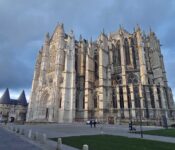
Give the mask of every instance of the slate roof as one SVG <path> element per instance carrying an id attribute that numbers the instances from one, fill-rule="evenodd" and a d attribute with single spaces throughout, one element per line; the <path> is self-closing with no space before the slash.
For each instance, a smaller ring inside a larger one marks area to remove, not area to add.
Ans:
<path id="1" fill-rule="evenodd" d="M 8 88 L 7 88 L 4 93 L 0 99 L 0 104 L 5 104 L 14 105 L 18 105 L 27 106 L 28 105 L 25 94 L 24 90 L 23 90 L 18 99 L 10 99 L 10 96 Z"/>
<path id="2" fill-rule="evenodd" d="M 10 100 L 9 89 L 7 88 L 4 93 L 0 99 L 0 104 L 10 104 Z"/>
<path id="3" fill-rule="evenodd" d="M 27 102 L 24 90 L 23 90 L 18 99 L 19 103 L 24 106 L 27 106 L 28 105 Z"/>

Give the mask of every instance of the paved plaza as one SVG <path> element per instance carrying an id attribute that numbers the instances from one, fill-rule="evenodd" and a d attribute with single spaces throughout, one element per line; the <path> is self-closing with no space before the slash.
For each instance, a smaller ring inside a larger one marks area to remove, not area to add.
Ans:
<path id="1" fill-rule="evenodd" d="M 95 128 L 91 128 L 90 126 L 83 123 L 75 123 L 71 124 L 47 124 L 29 125 L 20 125 L 18 126 L 22 127 L 27 130 L 31 129 L 35 132 L 44 133 L 46 134 L 48 138 L 61 137 L 75 136 L 84 135 L 92 135 L 101 134 L 118 135 L 133 138 L 140 138 L 140 134 L 138 134 L 128 133 L 128 125 L 114 125 L 100 124 Z M 148 139 L 152 140 L 168 142 L 175 143 L 175 138 L 158 136 L 148 135 L 144 135 L 144 139 Z M 149 130 L 162 129 L 162 127 L 148 126 L 143 126 L 143 130 Z M 140 131 L 140 126 L 135 126 L 136 130 L 139 131 Z"/>
<path id="2" fill-rule="evenodd" d="M 1 127 L 0 128 L 0 150 L 41 150 L 43 149 L 39 148 L 36 146 L 26 141 L 13 133 L 11 133 L 7 131 Z"/>
<path id="3" fill-rule="evenodd" d="M 85 123 L 74 123 L 70 124 L 43 124 L 27 125 L 29 124 L 24 125 L 20 125 L 8 124 L 8 126 L 12 126 L 18 128 L 20 128 L 25 130 L 25 134 L 27 134 L 30 129 L 33 133 L 37 132 L 42 135 L 44 133 L 46 134 L 48 138 L 63 137 L 73 136 L 88 135 L 105 134 L 114 135 L 118 135 L 127 137 L 132 138 L 140 138 L 139 134 L 128 133 L 128 126 L 126 125 L 112 125 L 100 124 L 95 128 L 91 128 L 90 125 L 86 125 Z M 56 149 L 56 142 L 51 141 L 49 140 L 47 141 L 47 145 L 42 145 L 36 142 L 35 141 L 35 145 L 33 145 L 28 138 L 26 141 L 26 137 L 19 136 L 16 134 L 1 128 L 0 129 L 0 139 L 1 137 L 0 144 L 0 150 L 24 150 L 22 149 L 29 150 L 37 150 L 44 149 L 48 150 L 52 149 Z M 175 143 L 175 138 L 159 136 L 147 135 L 143 135 L 144 139 L 148 139 L 157 141 L 161 141 L 166 142 Z M 161 127 L 156 127 L 152 126 L 150 127 L 145 127 L 144 125 L 143 130 L 150 130 L 161 129 Z M 77 150 L 77 149 L 64 145 L 63 145 L 62 149 L 65 150 Z M 135 126 L 135 127 L 138 132 L 140 128 L 139 126 Z M 36 147 L 39 146 L 39 148 Z M 5 144 L 8 143 L 10 144 Z"/>

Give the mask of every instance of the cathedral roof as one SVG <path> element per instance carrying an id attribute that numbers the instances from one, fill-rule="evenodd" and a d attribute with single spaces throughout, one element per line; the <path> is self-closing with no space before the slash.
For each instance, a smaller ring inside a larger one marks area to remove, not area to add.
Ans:
<path id="1" fill-rule="evenodd" d="M 110 34 L 112 35 L 109 35 L 113 38 L 119 38 L 122 34 L 125 39 L 125 37 L 129 37 L 131 34 L 126 30 L 122 27 L 121 27 L 115 32 Z"/>
<path id="2" fill-rule="evenodd" d="M 0 104 L 10 104 L 10 97 L 8 88 L 7 88 L 4 93 L 0 99 Z"/>

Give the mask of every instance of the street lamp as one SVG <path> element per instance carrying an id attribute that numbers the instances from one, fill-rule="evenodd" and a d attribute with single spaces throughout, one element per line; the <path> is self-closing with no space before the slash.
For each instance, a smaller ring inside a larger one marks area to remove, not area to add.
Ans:
<path id="1" fill-rule="evenodd" d="M 139 97 L 140 103 L 139 109 L 140 111 L 140 134 L 141 138 L 143 138 L 143 134 L 142 123 L 142 113 L 141 106 L 141 102 L 143 102 L 142 98 L 144 97 L 139 96 L 140 98 Z M 141 80 L 139 84 L 139 85 L 141 89 L 142 94 L 141 95 L 143 94 L 141 83 Z"/>
<path id="2" fill-rule="evenodd" d="M 141 108 L 141 104 L 139 110 L 140 108 L 140 132 L 141 138 L 143 138 L 143 134 L 142 123 L 142 117 Z M 140 99 L 141 101 L 141 98 Z"/>

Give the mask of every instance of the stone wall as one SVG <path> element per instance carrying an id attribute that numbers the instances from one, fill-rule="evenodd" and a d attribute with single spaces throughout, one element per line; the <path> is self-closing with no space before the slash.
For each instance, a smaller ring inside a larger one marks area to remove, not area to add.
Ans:
<path id="1" fill-rule="evenodd" d="M 96 41 L 87 41 L 80 36 L 79 41 L 75 40 L 72 31 L 67 35 L 64 31 L 63 25 L 58 25 L 50 38 L 47 33 L 43 46 L 40 51 L 37 59 L 32 86 L 31 100 L 30 101 L 28 116 L 28 121 L 64 122 L 69 122 L 86 120 L 91 118 L 108 121 L 108 118 L 112 117 L 116 120 L 137 120 L 140 116 L 144 120 L 157 120 L 164 116 L 170 119 L 173 118 L 174 104 L 171 90 L 167 83 L 166 74 L 160 47 L 160 43 L 153 31 L 146 35 L 145 36 L 138 25 L 132 34 L 121 27 L 117 32 L 112 33 L 108 36 L 102 32 Z"/>

